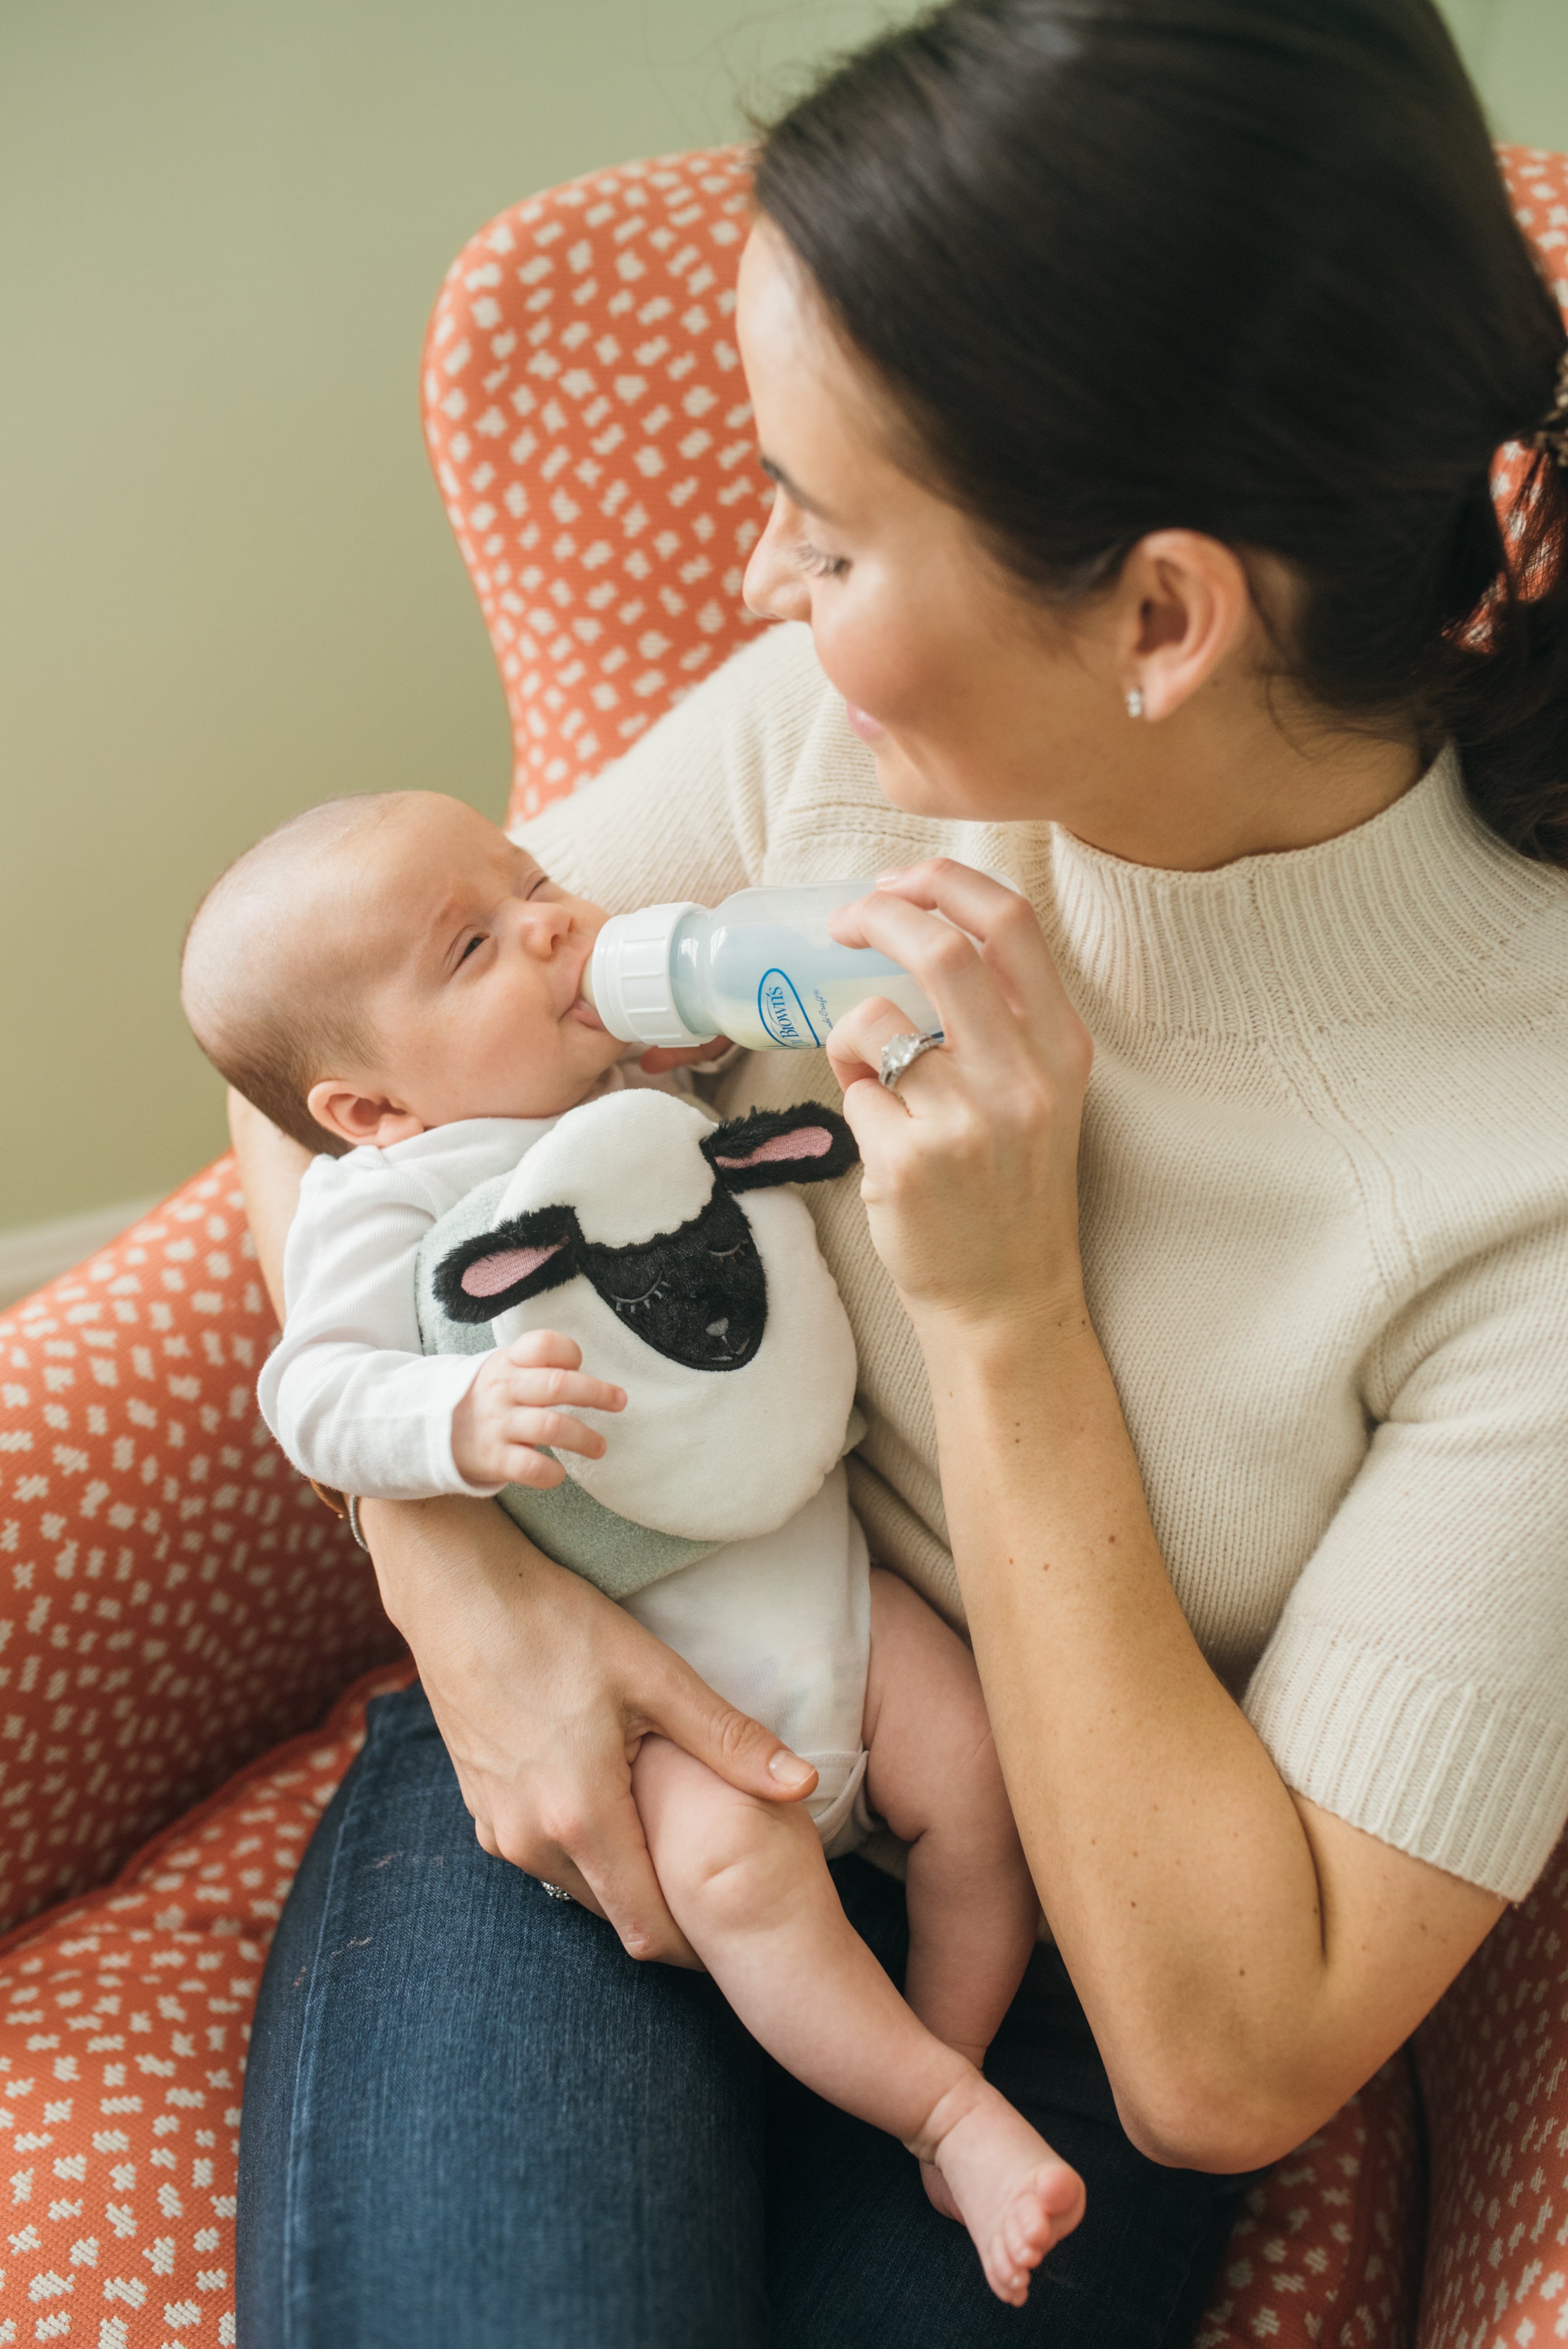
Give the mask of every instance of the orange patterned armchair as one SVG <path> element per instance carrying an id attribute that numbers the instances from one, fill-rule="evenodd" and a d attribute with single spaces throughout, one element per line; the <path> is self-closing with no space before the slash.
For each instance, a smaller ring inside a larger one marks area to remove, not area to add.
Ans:
<path id="1" fill-rule="evenodd" d="M 361 1555 L 277 1454 L 254 1411 L 254 1377 L 272 1331 L 231 1163 L 222 1160 L 95 1259 L 0 1319 L 0 2344 L 67 2339 L 86 2349 L 164 2349 L 233 2342 L 234 2164 L 245 2030 L 267 1939 L 311 1828 L 358 1747 L 367 1696 L 406 1677 Z M 602 767 L 743 638 L 739 582 L 765 512 L 729 314 L 747 194 L 744 157 L 729 149 L 624 166 L 527 201 L 482 230 L 450 271 L 426 342 L 422 396 L 432 462 L 502 668 L 516 746 L 511 812 L 521 818 Z M 1540 2349 L 1568 2337 L 1568 1844 L 1528 1901 L 1503 1920 L 1413 2044 L 1248 2199 L 1199 2336 L 1202 2349 L 1273 2342 L 1293 2349 Z M 1568 304 L 1568 161 L 1517 150 L 1503 156 L 1515 202 Z M 322 1729 L 308 1726 L 358 1672 Z"/>

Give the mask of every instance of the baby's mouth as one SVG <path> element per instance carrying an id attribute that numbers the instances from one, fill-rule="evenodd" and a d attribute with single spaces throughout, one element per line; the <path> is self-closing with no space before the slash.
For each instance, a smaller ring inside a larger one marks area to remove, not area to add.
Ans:
<path id="1" fill-rule="evenodd" d="M 583 983 L 588 974 L 597 938 L 589 937 L 572 978 L 572 995 L 561 1017 L 573 1019 L 597 1032 L 607 1032 L 601 1019 L 583 993 Z"/>

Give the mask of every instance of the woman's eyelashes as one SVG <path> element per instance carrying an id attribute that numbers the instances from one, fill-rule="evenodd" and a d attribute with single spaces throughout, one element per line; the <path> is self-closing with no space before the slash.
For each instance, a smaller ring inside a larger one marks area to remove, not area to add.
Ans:
<path id="1" fill-rule="evenodd" d="M 796 548 L 796 558 L 802 569 L 813 575 L 829 577 L 840 575 L 848 568 L 847 559 L 826 554 L 807 542 L 802 540 Z"/>

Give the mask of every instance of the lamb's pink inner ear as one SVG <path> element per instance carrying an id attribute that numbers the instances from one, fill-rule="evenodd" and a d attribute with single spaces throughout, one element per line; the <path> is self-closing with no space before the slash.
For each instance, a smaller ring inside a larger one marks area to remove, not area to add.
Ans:
<path id="1" fill-rule="evenodd" d="M 738 1172 L 762 1164 L 815 1159 L 827 1154 L 833 1146 L 833 1136 L 827 1129 L 818 1126 L 807 1126 L 773 1137 L 744 1156 L 735 1157 L 714 1154 L 716 1167 Z"/>
<path id="2" fill-rule="evenodd" d="M 561 1249 L 565 1242 L 556 1242 L 549 1246 L 509 1250 L 478 1259 L 464 1268 L 460 1284 L 464 1293 L 476 1298 L 486 1298 L 499 1294 L 529 1276 Z"/>

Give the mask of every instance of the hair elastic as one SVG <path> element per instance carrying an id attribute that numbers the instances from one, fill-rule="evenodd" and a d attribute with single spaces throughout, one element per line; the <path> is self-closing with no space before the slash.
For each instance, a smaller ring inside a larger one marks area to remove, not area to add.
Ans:
<path id="1" fill-rule="evenodd" d="M 1564 350 L 1559 367 L 1553 404 L 1532 440 L 1532 446 L 1550 454 L 1560 468 L 1568 469 L 1568 350 Z"/>

